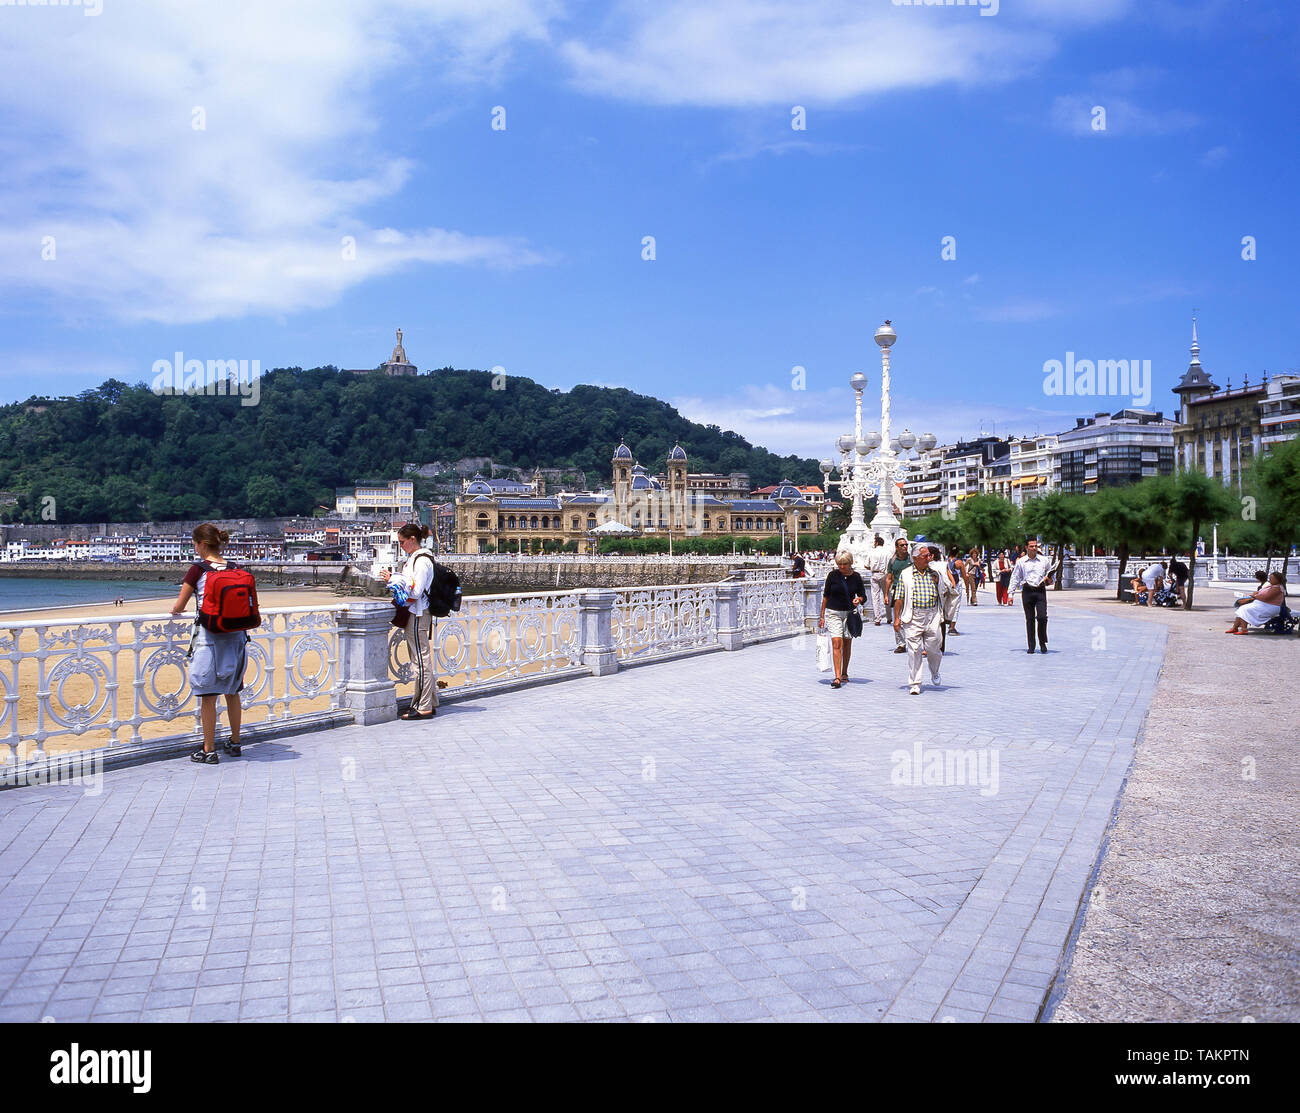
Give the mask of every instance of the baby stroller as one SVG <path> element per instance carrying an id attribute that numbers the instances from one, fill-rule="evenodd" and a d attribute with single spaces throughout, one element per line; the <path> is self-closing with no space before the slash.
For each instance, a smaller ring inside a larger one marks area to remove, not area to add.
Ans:
<path id="1" fill-rule="evenodd" d="M 1165 587 L 1155 593 L 1154 606 L 1175 607 L 1179 605 L 1178 597 L 1175 589 L 1171 587 Z"/>
<path id="2" fill-rule="evenodd" d="M 1268 621 L 1260 628 L 1262 632 L 1277 634 L 1288 634 L 1294 632 L 1300 624 L 1300 619 L 1289 609 L 1284 601 L 1281 605 L 1281 610 L 1279 614 Z"/>

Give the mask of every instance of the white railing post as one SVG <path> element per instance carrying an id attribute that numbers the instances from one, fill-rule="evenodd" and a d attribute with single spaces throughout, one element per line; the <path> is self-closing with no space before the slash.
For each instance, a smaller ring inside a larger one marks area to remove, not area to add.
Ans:
<path id="1" fill-rule="evenodd" d="M 339 646 L 340 708 L 352 711 L 358 725 L 372 725 L 396 720 L 397 714 L 396 688 L 389 670 L 389 637 L 393 607 L 387 603 L 349 603 L 344 606 L 338 629 Z"/>
<path id="2" fill-rule="evenodd" d="M 736 650 L 743 647 L 744 641 L 741 625 L 742 590 L 744 586 L 740 583 L 720 583 L 717 589 L 717 634 L 719 642 L 725 650 Z"/>
<path id="3" fill-rule="evenodd" d="M 613 626 L 614 608 L 618 599 L 618 592 L 607 589 L 589 589 L 582 592 L 579 609 L 580 619 L 581 659 L 584 666 L 590 669 L 593 675 L 598 676 L 616 672 L 619 667 Z"/>
<path id="4" fill-rule="evenodd" d="M 804 614 L 805 628 L 810 632 L 815 632 L 818 627 L 820 608 L 820 602 L 824 583 L 808 578 L 802 581 L 804 596 Z"/>

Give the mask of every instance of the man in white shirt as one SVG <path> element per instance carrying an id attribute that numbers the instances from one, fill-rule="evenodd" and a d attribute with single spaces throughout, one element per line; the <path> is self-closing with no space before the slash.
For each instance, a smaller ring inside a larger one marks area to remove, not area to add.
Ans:
<path id="1" fill-rule="evenodd" d="M 1165 568 L 1162 562 L 1157 562 L 1148 566 L 1141 575 L 1141 580 L 1146 589 L 1147 597 L 1147 606 L 1151 607 L 1154 603 L 1155 595 L 1163 586 Z"/>
<path id="2" fill-rule="evenodd" d="M 1038 552 L 1038 540 L 1030 539 L 1027 543 L 1026 554 L 1016 561 L 1008 589 L 1009 596 L 1022 589 L 1022 603 L 1025 615 L 1028 647 L 1027 652 L 1031 654 L 1035 652 L 1035 624 L 1037 628 L 1038 648 L 1042 654 L 1047 654 L 1047 589 L 1052 583 L 1051 565 L 1047 556 Z"/>
<path id="3" fill-rule="evenodd" d="M 870 581 L 871 598 L 875 625 L 880 626 L 885 615 L 886 605 L 886 581 L 889 558 L 889 553 L 880 535 L 875 535 L 873 548 L 869 554 L 867 564 Z"/>

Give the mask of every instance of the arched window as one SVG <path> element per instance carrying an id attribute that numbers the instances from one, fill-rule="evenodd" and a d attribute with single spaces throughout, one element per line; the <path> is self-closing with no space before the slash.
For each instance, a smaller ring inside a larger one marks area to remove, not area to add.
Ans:
<path id="1" fill-rule="evenodd" d="M 503 515 L 498 515 L 498 529 L 504 529 L 506 520 Z"/>
<path id="2" fill-rule="evenodd" d="M 477 527 L 482 530 L 486 530 L 489 529 L 489 520 L 486 513 L 480 513 L 477 517 Z"/>
<path id="3" fill-rule="evenodd" d="M 753 529 L 753 518 L 745 518 L 745 529 Z"/>
<path id="4" fill-rule="evenodd" d="M 536 515 L 533 515 L 530 520 L 530 528 L 534 530 L 538 528 L 538 519 Z"/>
<path id="5" fill-rule="evenodd" d="M 710 527 L 710 516 L 706 514 L 703 517 L 703 529 L 707 531 Z"/>
<path id="6" fill-rule="evenodd" d="M 809 519 L 802 517 L 799 520 L 799 529 L 802 531 L 806 531 L 810 530 L 810 526 Z"/>
<path id="7" fill-rule="evenodd" d="M 516 529 L 516 519 L 513 515 L 508 518 L 508 528 L 512 529 Z"/>
<path id="8" fill-rule="evenodd" d="M 773 530 L 775 527 L 774 519 L 768 518 L 766 521 L 766 528 L 769 530 Z"/>
<path id="9" fill-rule="evenodd" d="M 550 528 L 550 521 L 549 516 L 544 515 L 541 519 L 541 528 L 545 530 Z"/>
<path id="10" fill-rule="evenodd" d="M 580 518 L 575 516 L 571 518 L 571 530 L 577 531 L 580 527 Z M 592 519 L 592 520 L 594 524 L 594 519 Z"/>
<path id="11" fill-rule="evenodd" d="M 596 528 L 597 524 L 596 518 L 594 514 L 589 514 L 587 520 L 587 528 L 590 530 Z M 575 529 L 576 527 L 576 519 L 575 521 Z"/>

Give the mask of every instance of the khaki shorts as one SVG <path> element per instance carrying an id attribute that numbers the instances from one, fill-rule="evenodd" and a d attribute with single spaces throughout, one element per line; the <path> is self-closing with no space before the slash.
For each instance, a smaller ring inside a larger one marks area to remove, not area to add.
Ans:
<path id="1" fill-rule="evenodd" d="M 825 612 L 825 624 L 828 635 L 833 638 L 846 638 L 850 636 L 845 625 L 849 611 L 834 610 L 828 608 Z"/>

